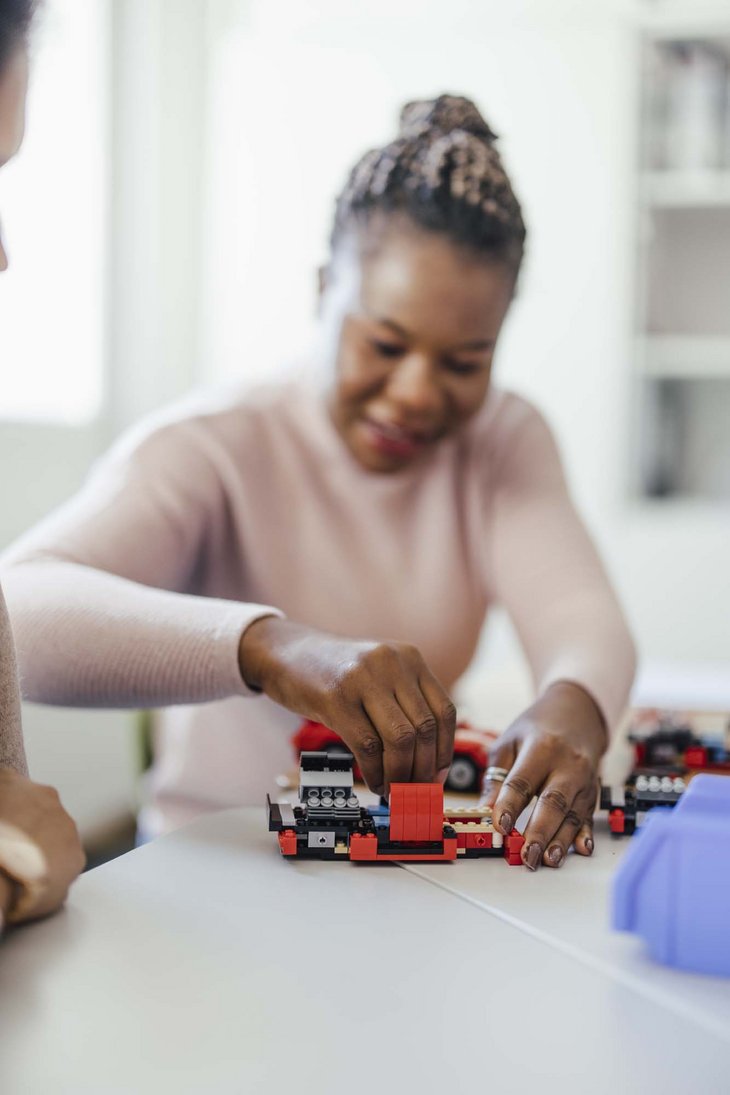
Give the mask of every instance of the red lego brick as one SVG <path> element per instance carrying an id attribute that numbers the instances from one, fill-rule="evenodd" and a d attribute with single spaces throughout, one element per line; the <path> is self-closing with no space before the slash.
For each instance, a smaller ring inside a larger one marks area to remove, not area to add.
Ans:
<path id="1" fill-rule="evenodd" d="M 390 790 L 389 808 L 390 810 L 390 840 L 399 842 L 403 840 L 404 806 L 404 796 L 403 792 L 406 784 L 392 784 Z"/>
<path id="2" fill-rule="evenodd" d="M 465 842 L 463 846 L 468 849 L 486 849 L 492 847 L 492 833 L 476 832 L 478 833 L 465 833 Z"/>
<path id="3" fill-rule="evenodd" d="M 423 842 L 430 840 L 430 785 L 426 784 L 415 784 L 416 791 L 417 807 L 416 839 Z"/>
<path id="4" fill-rule="evenodd" d="M 430 788 L 430 809 L 429 834 L 427 839 L 432 840 L 439 840 L 443 838 L 444 815 L 443 788 L 442 784 L 438 783 L 429 784 Z"/>
<path id="5" fill-rule="evenodd" d="M 523 835 L 519 833 L 517 829 L 512 829 L 510 835 L 504 839 L 504 856 L 507 861 L 508 865 L 520 865 L 522 861 L 521 858 L 521 851 L 525 842 Z"/>
<path id="6" fill-rule="evenodd" d="M 685 751 L 684 758 L 685 765 L 690 768 L 704 768 L 709 764 L 708 751 L 705 747 L 699 746 L 691 746 Z"/>
<path id="7" fill-rule="evenodd" d="M 373 834 L 359 834 L 355 833 L 351 835 L 349 845 L 350 859 L 354 861 L 373 861 L 378 858 L 377 853 L 377 837 Z"/>
<path id="8" fill-rule="evenodd" d="M 401 841 L 406 842 L 416 842 L 420 839 L 418 820 L 418 792 L 419 784 L 400 784 L 401 790 L 402 832 Z M 392 809 L 391 811 L 391 827 L 392 825 Z M 391 828 L 391 839 L 393 839 Z"/>
<path id="9" fill-rule="evenodd" d="M 441 784 L 423 784 L 391 784 L 390 803 L 390 839 L 394 842 L 420 842 L 441 840 L 443 835 L 443 789 Z"/>
<path id="10" fill-rule="evenodd" d="M 286 856 L 295 856 L 297 853 L 297 840 L 296 833 L 292 830 L 284 830 L 278 833 L 278 839 L 281 853 Z"/>
<path id="11" fill-rule="evenodd" d="M 623 834 L 625 831 L 625 815 L 623 809 L 619 808 L 615 808 L 609 811 L 609 827 L 612 832 L 616 834 Z"/>

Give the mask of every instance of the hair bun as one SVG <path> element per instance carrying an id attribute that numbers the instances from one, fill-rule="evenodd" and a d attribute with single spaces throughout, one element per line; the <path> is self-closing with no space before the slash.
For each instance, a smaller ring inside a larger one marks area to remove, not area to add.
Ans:
<path id="1" fill-rule="evenodd" d="M 416 139 L 426 135 L 437 136 L 459 131 L 467 132 L 490 144 L 498 139 L 472 101 L 464 97 L 443 94 L 432 100 L 419 100 L 408 103 L 401 109 L 399 129 L 399 137 L 408 140 Z"/>

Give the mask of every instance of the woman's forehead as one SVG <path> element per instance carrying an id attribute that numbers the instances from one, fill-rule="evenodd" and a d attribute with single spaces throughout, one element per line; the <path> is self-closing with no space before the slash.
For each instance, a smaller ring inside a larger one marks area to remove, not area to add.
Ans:
<path id="1" fill-rule="evenodd" d="M 369 248 L 359 256 L 362 276 L 351 283 L 359 285 L 359 305 L 368 317 L 393 321 L 407 328 L 435 327 L 463 334 L 465 327 L 476 337 L 488 336 L 491 328 L 501 322 L 513 294 L 514 276 L 503 263 L 485 260 L 452 243 L 442 234 L 421 231 L 417 233 L 389 234 L 379 248 Z"/>

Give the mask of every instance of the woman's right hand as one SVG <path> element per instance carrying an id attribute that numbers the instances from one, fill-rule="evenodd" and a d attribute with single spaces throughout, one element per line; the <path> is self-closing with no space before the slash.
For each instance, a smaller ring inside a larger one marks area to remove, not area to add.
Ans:
<path id="1" fill-rule="evenodd" d="M 338 733 L 351 749 L 369 787 L 378 794 L 387 794 L 392 782 L 432 782 L 445 777 L 452 759 L 456 714 L 454 705 L 415 647 L 404 643 L 349 640 L 321 632 L 277 617 L 265 617 L 248 626 L 239 644 L 239 664 L 244 681 L 295 713 L 321 723 Z"/>

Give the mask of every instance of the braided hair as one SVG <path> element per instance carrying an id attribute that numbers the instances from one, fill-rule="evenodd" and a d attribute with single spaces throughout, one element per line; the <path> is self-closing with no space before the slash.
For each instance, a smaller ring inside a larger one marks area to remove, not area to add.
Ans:
<path id="1" fill-rule="evenodd" d="M 15 49 L 26 41 L 37 5 L 37 0 L 0 0 L 0 75 Z"/>
<path id="2" fill-rule="evenodd" d="M 385 146 L 368 151 L 354 167 L 337 201 L 331 245 L 333 251 L 353 226 L 366 226 L 374 214 L 403 213 L 423 229 L 446 234 L 449 238 L 479 255 L 505 262 L 517 275 L 523 254 L 526 231 L 519 204 L 495 146 L 497 137 L 471 100 L 446 94 L 434 99 L 407 103 L 401 111 L 399 133 L 395 140 Z"/>

